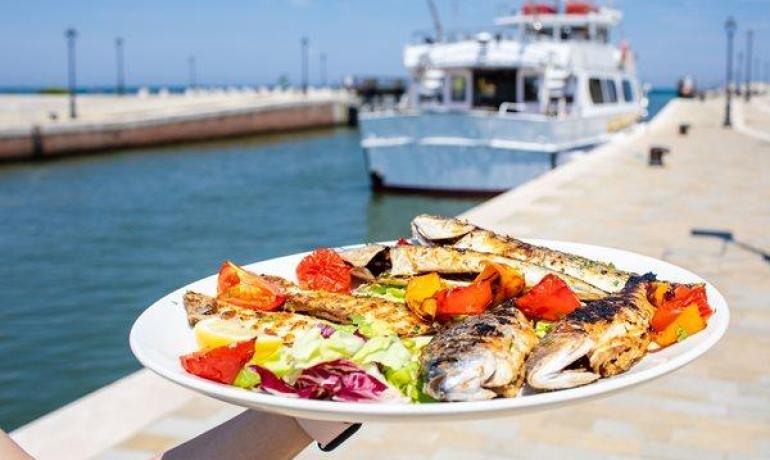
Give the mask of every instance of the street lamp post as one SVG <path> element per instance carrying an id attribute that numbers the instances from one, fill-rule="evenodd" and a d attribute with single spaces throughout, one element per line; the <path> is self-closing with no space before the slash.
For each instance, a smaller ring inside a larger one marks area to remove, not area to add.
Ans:
<path id="1" fill-rule="evenodd" d="M 321 73 L 321 83 L 322 87 L 326 87 L 327 83 L 327 60 L 326 53 L 321 53 L 320 57 Z"/>
<path id="2" fill-rule="evenodd" d="M 70 28 L 65 31 L 65 36 L 67 40 L 68 50 L 68 79 L 69 101 L 69 108 L 70 118 L 74 119 L 77 118 L 76 101 L 76 80 L 75 57 L 75 41 L 77 37 L 77 32 L 74 28 Z"/>
<path id="3" fill-rule="evenodd" d="M 125 84 L 124 63 L 123 50 L 124 40 L 120 37 L 115 38 L 116 60 L 116 72 L 117 78 L 116 93 L 122 96 L 125 92 Z"/>
<path id="4" fill-rule="evenodd" d="M 733 17 L 729 17 L 725 24 L 725 29 L 727 36 L 727 60 L 726 73 L 725 94 L 726 98 L 725 115 L 723 127 L 732 127 L 731 118 L 731 97 L 732 75 L 732 71 L 733 61 L 732 57 L 733 49 L 733 39 L 736 27 L 736 23 Z"/>
<path id="5" fill-rule="evenodd" d="M 195 56 L 191 56 L 188 58 L 189 76 L 189 87 L 194 90 L 197 86 L 197 65 Z"/>
<path id="6" fill-rule="evenodd" d="M 751 86 L 752 74 L 751 76 L 752 56 L 753 30 L 749 29 L 747 32 L 746 66 L 745 83 L 746 83 L 745 90 L 745 101 L 749 102 L 751 98 Z"/>
<path id="7" fill-rule="evenodd" d="M 738 51 L 737 55 L 737 59 L 735 71 L 735 93 L 738 97 L 743 94 L 742 85 L 742 80 L 743 58 L 743 53 Z"/>
<path id="8" fill-rule="evenodd" d="M 307 37 L 301 37 L 301 84 L 303 93 L 307 93 L 308 87 L 308 45 L 309 41 Z"/>

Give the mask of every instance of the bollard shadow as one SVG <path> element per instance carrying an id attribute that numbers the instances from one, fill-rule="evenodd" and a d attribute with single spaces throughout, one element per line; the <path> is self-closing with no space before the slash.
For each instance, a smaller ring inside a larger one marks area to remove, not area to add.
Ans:
<path id="1" fill-rule="evenodd" d="M 770 263 L 770 252 L 761 249 L 744 242 L 735 239 L 734 235 L 731 231 L 710 229 L 691 228 L 691 235 L 697 237 L 715 238 L 721 240 L 723 244 L 722 252 L 724 253 L 728 244 L 732 244 L 746 251 L 759 255 L 766 262 Z"/>

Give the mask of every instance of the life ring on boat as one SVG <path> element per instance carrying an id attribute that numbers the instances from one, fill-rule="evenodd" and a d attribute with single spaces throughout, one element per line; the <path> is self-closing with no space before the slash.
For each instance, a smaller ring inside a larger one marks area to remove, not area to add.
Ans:
<path id="1" fill-rule="evenodd" d="M 521 10 L 521 14 L 526 15 L 557 14 L 557 9 L 552 5 L 544 3 L 531 3 L 527 2 L 522 6 Z"/>
<path id="2" fill-rule="evenodd" d="M 575 1 L 568 1 L 565 6 L 565 13 L 569 14 L 583 15 L 599 11 L 593 3 L 589 2 Z"/>

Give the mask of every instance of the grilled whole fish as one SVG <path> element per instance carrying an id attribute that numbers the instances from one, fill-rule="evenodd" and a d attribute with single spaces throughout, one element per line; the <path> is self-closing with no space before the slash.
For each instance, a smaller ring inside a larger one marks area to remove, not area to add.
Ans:
<path id="1" fill-rule="evenodd" d="M 602 377 L 608 377 L 624 372 L 645 355 L 651 339 L 650 324 L 655 309 L 647 297 L 648 281 L 654 279 L 654 275 L 649 274 L 642 277 L 634 277 L 620 293 L 600 300 L 589 302 L 582 308 L 576 310 L 558 323 L 540 342 L 529 357 L 526 364 L 527 383 L 537 390 L 554 390 L 574 387 L 590 383 Z"/>
<path id="2" fill-rule="evenodd" d="M 425 392 L 435 399 L 442 401 L 470 401 L 490 399 L 498 396 L 511 397 L 516 396 L 524 380 L 525 359 L 537 342 L 532 325 L 516 307 L 513 301 L 508 301 L 480 315 L 471 316 L 440 331 L 423 350 L 421 361 Z"/>
<path id="3" fill-rule="evenodd" d="M 565 281 L 581 300 L 589 300 L 605 297 L 608 293 L 581 280 L 565 274 L 534 264 L 523 261 L 481 252 L 445 247 L 399 246 L 390 248 L 391 276 L 413 276 L 423 273 L 436 272 L 443 274 L 481 273 L 486 262 L 494 262 L 510 266 L 521 272 L 524 277 L 526 286 L 532 287 L 549 274 L 555 274 Z"/>
<path id="4" fill-rule="evenodd" d="M 405 304 L 372 297 L 360 297 L 344 294 L 303 289 L 290 281 L 276 276 L 263 275 L 264 278 L 280 287 L 286 298 L 283 310 L 302 313 L 341 324 L 351 324 L 356 316 L 360 316 L 370 321 L 377 320 L 387 322 L 397 335 L 404 337 L 432 334 L 433 330 L 433 325 L 412 312 Z"/>
<path id="5" fill-rule="evenodd" d="M 189 323 L 192 327 L 199 321 L 211 317 L 219 317 L 225 319 L 234 319 L 253 330 L 255 336 L 264 334 L 280 337 L 287 343 L 292 343 L 296 335 L 313 327 L 322 322 L 309 316 L 293 313 L 280 311 L 270 312 L 257 311 L 236 306 L 221 302 L 214 298 L 203 294 L 188 291 L 183 297 L 183 301 Z"/>
<path id="6" fill-rule="evenodd" d="M 551 270 L 565 274 L 581 280 L 604 291 L 612 293 L 620 291 L 634 274 L 617 269 L 610 264 L 540 246 L 530 244 L 514 238 L 497 234 L 477 227 L 462 220 L 428 215 L 421 215 L 412 220 L 413 237 L 424 244 L 431 245 L 437 242 L 443 242 L 459 248 L 494 254 L 542 266 Z"/>

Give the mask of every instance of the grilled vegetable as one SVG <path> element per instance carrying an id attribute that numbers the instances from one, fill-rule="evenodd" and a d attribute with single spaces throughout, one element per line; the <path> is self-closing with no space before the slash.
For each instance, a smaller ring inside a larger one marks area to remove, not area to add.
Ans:
<path id="1" fill-rule="evenodd" d="M 296 268 L 296 274 L 300 284 L 303 288 L 330 292 L 343 293 L 350 292 L 352 283 L 351 272 L 351 268 L 347 265 L 342 257 L 333 250 L 332 249 L 318 249 L 303 258 Z"/>
<path id="2" fill-rule="evenodd" d="M 444 286 L 438 274 L 434 273 L 424 275 L 415 277 L 410 280 L 406 289 L 406 302 L 410 309 L 419 315 L 426 318 L 432 318 L 436 316 L 437 303 L 434 297 Z"/>
<path id="3" fill-rule="evenodd" d="M 690 336 L 700 331 L 706 327 L 706 323 L 700 313 L 697 305 L 694 303 L 683 309 L 676 318 L 661 331 L 653 335 L 653 340 L 660 346 L 665 347 L 677 342 L 681 342 Z"/>
<path id="4" fill-rule="evenodd" d="M 517 300 L 517 305 L 528 318 L 533 319 L 542 319 L 550 321 L 557 321 L 570 313 L 580 306 L 580 302 L 576 295 L 572 292 L 567 284 L 558 277 L 554 275 L 547 275 L 544 279 Z"/>
<path id="5" fill-rule="evenodd" d="M 484 312 L 493 303 L 494 297 L 490 280 L 475 281 L 468 286 L 445 289 L 437 293 L 435 297 L 437 306 L 436 311 L 436 316 L 440 319 L 448 319 L 454 316 L 461 315 L 476 315 Z"/>
<path id="6" fill-rule="evenodd" d="M 245 308 L 269 311 L 279 308 L 285 298 L 278 288 L 263 278 L 249 272 L 227 260 L 222 266 L 219 273 L 217 284 L 217 299 L 223 302 Z"/>
<path id="7" fill-rule="evenodd" d="M 234 344 L 216 348 L 207 351 L 197 352 L 182 356 L 180 360 L 182 366 L 187 372 L 209 380 L 227 384 L 232 384 L 240 370 L 251 358 L 254 352 L 254 340 L 250 340 Z"/>

